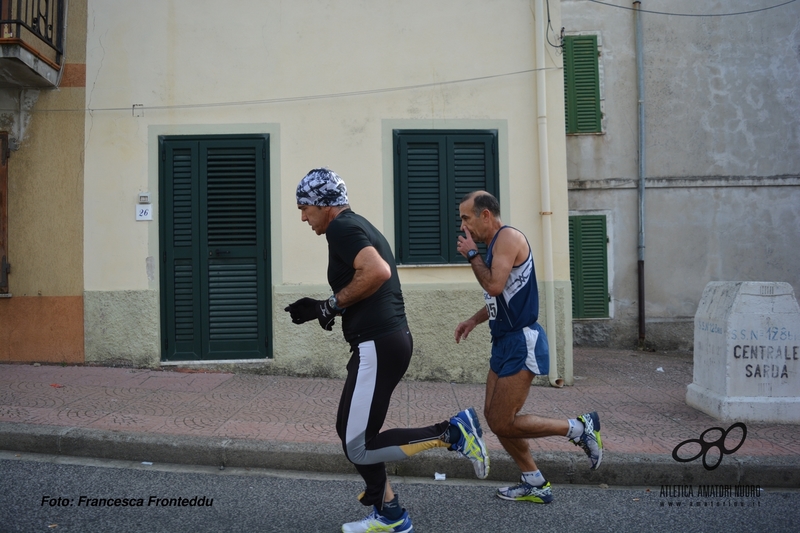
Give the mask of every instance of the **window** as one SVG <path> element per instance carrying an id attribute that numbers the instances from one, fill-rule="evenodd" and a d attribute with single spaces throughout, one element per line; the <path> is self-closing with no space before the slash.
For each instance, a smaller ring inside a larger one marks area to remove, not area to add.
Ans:
<path id="1" fill-rule="evenodd" d="M 572 291 L 573 318 L 607 318 L 609 314 L 608 274 L 606 217 L 602 215 L 569 216 L 570 272 Z"/>
<path id="2" fill-rule="evenodd" d="M 395 130 L 393 136 L 395 159 L 395 192 L 396 260 L 402 264 L 436 264 L 467 263 L 456 250 L 457 236 L 460 230 L 459 203 L 464 195 L 475 190 L 485 190 L 498 197 L 497 131 L 491 130 Z"/>
<path id="3" fill-rule="evenodd" d="M 599 65 L 598 60 L 598 44 L 596 35 L 564 36 L 563 47 L 566 129 L 566 134 L 597 133 L 602 132 L 601 117 Z"/>

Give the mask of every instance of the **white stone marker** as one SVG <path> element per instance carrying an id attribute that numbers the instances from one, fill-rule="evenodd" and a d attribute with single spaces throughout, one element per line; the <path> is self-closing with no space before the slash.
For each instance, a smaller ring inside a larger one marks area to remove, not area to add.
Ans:
<path id="1" fill-rule="evenodd" d="M 688 386 L 686 398 L 687 404 L 723 421 L 779 423 L 800 423 L 800 309 L 791 284 L 779 282 L 711 282 L 705 288 L 694 321 L 694 354 L 693 383 Z"/>

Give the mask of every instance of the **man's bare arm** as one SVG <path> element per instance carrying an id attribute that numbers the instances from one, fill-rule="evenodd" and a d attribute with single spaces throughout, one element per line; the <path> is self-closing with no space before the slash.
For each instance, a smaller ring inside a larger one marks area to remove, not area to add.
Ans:
<path id="1" fill-rule="evenodd" d="M 469 319 L 458 324 L 458 325 L 455 331 L 455 337 L 456 343 L 460 343 L 461 340 L 466 339 L 471 331 L 478 325 L 487 321 L 489 317 L 487 309 L 484 307 Z"/>
<path id="2" fill-rule="evenodd" d="M 355 273 L 351 282 L 336 294 L 337 306 L 344 308 L 350 306 L 374 294 L 391 276 L 391 268 L 374 247 L 369 246 L 362 249 L 357 255 L 353 264 Z"/>
<path id="3" fill-rule="evenodd" d="M 513 267 L 521 256 L 521 247 L 523 243 L 527 253 L 527 242 L 519 231 L 505 230 L 498 234 L 492 250 L 492 265 L 490 269 L 484 262 L 475 260 L 470 263 L 477 280 L 485 291 L 491 296 L 497 296 L 502 293 Z"/>

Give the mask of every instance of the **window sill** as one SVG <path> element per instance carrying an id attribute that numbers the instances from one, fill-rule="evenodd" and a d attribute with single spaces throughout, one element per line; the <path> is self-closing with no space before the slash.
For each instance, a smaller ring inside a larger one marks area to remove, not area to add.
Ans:
<path id="1" fill-rule="evenodd" d="M 405 269 L 428 268 L 441 268 L 464 267 L 472 267 L 467 263 L 458 263 L 454 264 L 398 264 L 395 266 L 399 269 Z"/>

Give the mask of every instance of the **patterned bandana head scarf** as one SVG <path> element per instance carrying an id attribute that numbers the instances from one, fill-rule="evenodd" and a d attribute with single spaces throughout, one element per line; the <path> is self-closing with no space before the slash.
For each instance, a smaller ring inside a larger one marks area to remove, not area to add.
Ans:
<path id="1" fill-rule="evenodd" d="M 327 206 L 343 206 L 349 204 L 346 187 L 344 182 L 341 177 L 331 170 L 324 168 L 318 168 L 310 171 L 300 182 L 297 187 L 296 196 L 298 205 L 307 205 L 324 207 Z"/>

